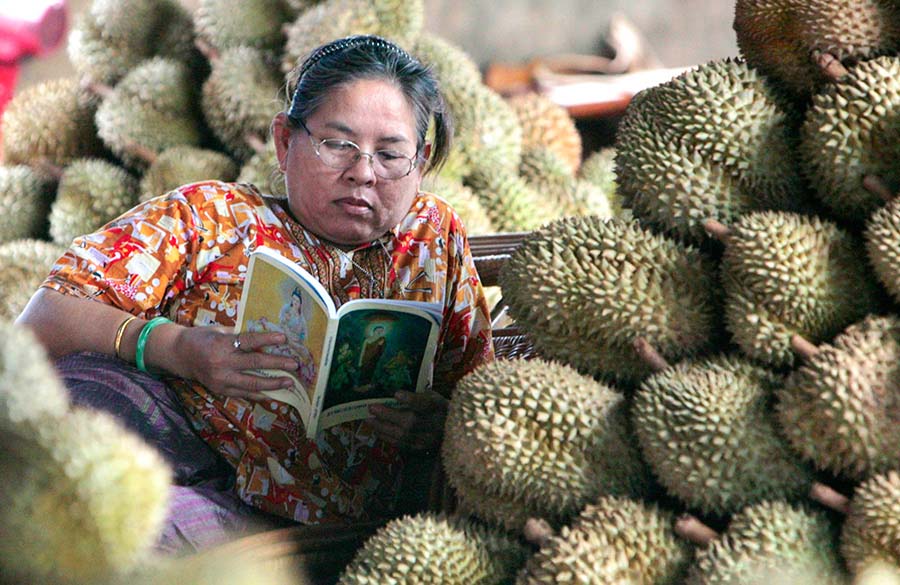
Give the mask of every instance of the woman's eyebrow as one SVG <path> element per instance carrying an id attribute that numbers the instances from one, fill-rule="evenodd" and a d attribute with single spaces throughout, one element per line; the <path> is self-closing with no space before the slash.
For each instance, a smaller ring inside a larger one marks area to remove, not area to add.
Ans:
<path id="1" fill-rule="evenodd" d="M 352 128 L 338 121 L 330 121 L 325 124 L 325 127 L 334 130 L 350 137 L 351 138 L 356 138 L 357 134 Z M 407 143 L 411 142 L 408 138 L 402 135 L 392 135 L 394 134 L 380 137 L 376 140 L 380 143 L 390 143 L 394 144 L 399 143 Z"/>

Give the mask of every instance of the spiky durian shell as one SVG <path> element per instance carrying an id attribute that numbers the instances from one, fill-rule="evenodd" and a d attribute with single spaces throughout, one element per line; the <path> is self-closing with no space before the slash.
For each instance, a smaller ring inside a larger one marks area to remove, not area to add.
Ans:
<path id="1" fill-rule="evenodd" d="M 840 550 L 850 571 L 855 574 L 864 566 L 874 561 L 884 561 L 896 566 L 900 565 L 900 484 L 900 473 L 892 470 L 872 477 L 857 486 L 850 503 L 850 510 L 842 528 Z"/>
<path id="2" fill-rule="evenodd" d="M 0 244 L 23 238 L 42 237 L 47 231 L 47 216 L 55 191 L 55 180 L 48 174 L 38 169 L 23 165 L 0 166 Z"/>
<path id="3" fill-rule="evenodd" d="M 646 379 L 635 396 L 632 416 L 643 454 L 658 478 L 668 491 L 692 508 L 719 515 L 729 514 L 748 504 L 774 498 L 795 498 L 804 496 L 812 481 L 812 474 L 790 450 L 786 441 L 778 435 L 775 418 L 770 409 L 774 393 L 783 382 L 782 378 L 759 366 L 734 356 L 717 356 L 697 361 L 685 360 Z"/>
<path id="4" fill-rule="evenodd" d="M 616 152 L 614 147 L 606 147 L 589 154 L 578 170 L 577 177 L 593 184 L 602 190 L 610 204 L 613 215 L 617 216 L 621 214 L 622 208 L 621 198 L 617 194 L 617 181 L 615 171 L 615 160 Z"/>
<path id="5" fill-rule="evenodd" d="M 196 85 L 187 66 L 183 63 L 163 58 L 154 58 L 146 61 L 131 71 L 118 83 L 109 97 L 105 98 L 97 110 L 95 118 L 100 138 L 113 152 L 130 166 L 145 169 L 149 162 L 134 154 L 132 147 L 136 145 L 146 148 L 157 155 L 167 148 L 178 145 L 197 146 L 201 140 L 201 124 L 197 104 Z"/>
<path id="6" fill-rule="evenodd" d="M 474 192 L 492 225 L 502 232 L 511 232 L 531 230 L 539 227 L 544 223 L 558 217 L 556 210 L 547 205 L 542 199 L 517 173 L 497 170 L 491 171 L 486 169 L 473 172 L 467 178 L 465 182 Z"/>
<path id="7" fill-rule="evenodd" d="M 68 56 L 79 78 L 94 82 L 113 85 L 131 69 L 152 55 L 151 38 L 156 20 L 154 3 L 143 0 L 131 0 L 123 3 L 101 1 L 94 3 L 76 19 L 68 38 L 67 50 Z M 111 30 L 105 30 L 103 24 L 110 24 Z M 133 14 L 135 18 L 128 20 L 129 14 Z M 118 4 L 123 10 L 115 10 Z"/>
<path id="8" fill-rule="evenodd" d="M 520 166 L 520 176 L 544 199 L 545 203 L 557 210 L 560 216 L 577 215 L 597 215 L 601 217 L 612 217 L 612 212 L 610 204 L 602 190 L 585 181 L 576 178 L 564 160 L 556 152 L 546 147 L 536 146 L 523 150 Z"/>
<path id="9" fill-rule="evenodd" d="M 52 205 L 50 215 L 50 234 L 53 241 L 61 246 L 68 246 L 75 237 L 92 232 L 131 208 L 138 202 L 138 181 L 122 167 L 101 159 L 77 159 L 64 169 L 57 190 L 57 195 Z"/>
<path id="10" fill-rule="evenodd" d="M 536 511 L 538 516 L 556 522 L 566 521 L 599 495 L 642 495 L 648 490 L 649 477 L 628 430 L 623 396 L 609 387 L 560 364 L 535 360 L 502 360 L 482 366 L 463 378 L 456 387 L 447 415 L 442 453 L 449 481 L 453 486 L 457 478 L 490 494 L 524 504 L 522 508 Z M 510 530 L 521 529 L 521 516 L 510 518 L 490 518 Z M 467 502 L 461 501 L 461 508 L 471 507 Z"/>
<path id="11" fill-rule="evenodd" d="M 264 151 L 253 154 L 241 167 L 237 181 L 254 184 L 264 193 L 280 197 L 286 197 L 286 190 L 284 185 L 283 174 L 280 169 L 273 140 L 267 140 Z"/>
<path id="12" fill-rule="evenodd" d="M 637 382 L 651 371 L 637 355 L 632 346 L 637 337 L 645 337 L 667 360 L 674 361 L 715 348 L 719 335 L 719 293 L 713 265 L 695 249 L 687 247 L 621 219 L 604 220 L 594 216 L 559 219 L 530 235 L 504 265 L 500 275 L 500 284 L 511 315 L 529 335 L 540 354 L 567 363 L 590 375 L 601 375 L 626 382 Z"/>
<path id="13" fill-rule="evenodd" d="M 64 253 L 64 248 L 43 240 L 29 239 L 18 239 L 0 245 L 0 265 L 4 266 L 0 274 L 0 319 L 14 319 L 20 314 L 33 294 L 49 273 L 55 262 Z"/>
<path id="14" fill-rule="evenodd" d="M 340 577 L 339 583 L 343 585 L 380 585 L 386 583 L 425 583 L 449 585 L 468 585 L 473 583 L 492 585 L 510 582 L 525 559 L 523 546 L 506 536 L 481 527 L 468 520 L 432 514 L 421 514 L 417 516 L 408 516 L 391 521 L 366 542 Z"/>
<path id="15" fill-rule="evenodd" d="M 275 52 L 280 50 L 285 38 L 281 28 L 290 21 L 290 13 L 282 0 L 243 0 L 237 3 L 226 0 L 200 0 L 194 18 L 198 37 L 220 51 L 239 46 L 245 46 Z"/>
<path id="16" fill-rule="evenodd" d="M 900 170 L 892 161 L 900 157 L 900 125 L 897 121 L 897 112 L 900 107 L 900 57 L 882 57 L 853 66 L 845 82 L 832 84 L 814 97 L 802 129 L 801 153 L 805 170 L 820 200 L 840 219 L 861 224 L 884 203 L 880 198 L 863 187 L 863 177 L 874 174 L 884 180 L 893 193 L 900 190 Z"/>
<path id="17" fill-rule="evenodd" d="M 872 214 L 867 223 L 864 235 L 867 256 L 877 278 L 896 301 L 900 302 L 900 198 L 895 198 L 886 205 Z"/>
<path id="18" fill-rule="evenodd" d="M 524 150 L 536 147 L 546 147 L 558 155 L 566 164 L 570 173 L 574 173 L 580 168 L 582 157 L 582 147 L 581 136 L 572 117 L 566 109 L 542 94 L 532 92 L 508 98 L 508 102 L 519 119 L 523 132 L 522 145 Z"/>
<path id="19" fill-rule="evenodd" d="M 695 240 L 702 234 L 700 224 L 709 217 L 728 223 L 742 212 L 753 209 L 796 209 L 804 193 L 804 184 L 797 170 L 794 116 L 784 111 L 762 78 L 739 60 L 710 61 L 668 82 L 641 92 L 631 103 L 617 135 L 616 173 L 619 180 L 619 192 L 638 217 L 648 219 L 661 228 Z"/>
<path id="20" fill-rule="evenodd" d="M 0 452 L 0 472 L 6 485 L 16 485 L 1 496 L 0 514 L 4 528 L 18 538 L 0 540 L 0 566 L 30 579 L 59 576 L 75 581 L 87 582 L 135 567 L 147 554 L 157 538 L 167 511 L 168 491 L 171 473 L 159 454 L 105 413 L 77 409 L 55 420 L 53 424 L 33 425 L 28 434 L 17 434 L 14 441 L 4 436 L 4 450 Z"/>
<path id="21" fill-rule="evenodd" d="M 430 66 L 442 88 L 446 86 L 465 86 L 482 82 L 482 77 L 479 67 L 467 52 L 457 45 L 438 35 L 430 33 L 420 35 L 415 44 L 413 51 L 415 56 L 424 64 Z"/>
<path id="22" fill-rule="evenodd" d="M 61 417 L 68 411 L 69 403 L 67 390 L 50 362 L 44 349 L 32 331 L 26 327 L 13 324 L 4 317 L 0 321 L 0 436 L 31 425 Z"/>
<path id="23" fill-rule="evenodd" d="M 94 117 L 97 106 L 96 100 L 80 88 L 78 80 L 74 78 L 60 78 L 45 81 L 21 91 L 8 104 L 2 116 L 2 129 L 3 151 L 6 164 L 35 164 L 45 161 L 55 165 L 62 166 L 77 158 L 98 153 L 102 148 L 94 123 Z"/>
<path id="24" fill-rule="evenodd" d="M 494 233 L 495 230 L 484 208 L 476 194 L 471 189 L 460 182 L 451 180 L 438 176 L 424 181 L 429 191 L 433 192 L 447 200 L 463 222 L 469 235 Z"/>
<path id="25" fill-rule="evenodd" d="M 218 139 L 240 159 L 246 159 L 256 152 L 247 142 L 247 134 L 260 138 L 266 137 L 273 118 L 280 109 L 278 98 L 282 81 L 276 66 L 259 50 L 248 47 L 236 47 L 224 51 L 213 61 L 211 74 L 203 84 L 201 104 L 206 121 Z"/>
<path id="26" fill-rule="evenodd" d="M 769 501 L 749 506 L 733 516 L 725 534 L 698 551 L 686 583 L 690 585 L 726 585 L 743 584 L 764 585 L 769 584 L 842 585 L 847 582 L 836 547 L 836 529 L 823 512 L 789 504 L 782 501 Z"/>
<path id="27" fill-rule="evenodd" d="M 179 186 L 189 183 L 205 180 L 233 181 L 238 173 L 237 163 L 221 152 L 187 146 L 174 146 L 163 151 L 146 171 L 141 179 L 138 198 L 142 202 L 166 193 Z"/>
<path id="28" fill-rule="evenodd" d="M 833 337 L 849 325 L 879 308 L 879 292 L 868 271 L 863 251 L 854 237 L 834 224 L 819 218 L 784 212 L 754 212 L 742 216 L 732 227 L 723 257 L 722 270 L 726 299 L 726 324 L 734 340 L 745 354 L 775 366 L 792 365 L 796 360 L 790 344 L 791 335 L 798 334 L 814 343 L 820 343 Z"/>
<path id="29" fill-rule="evenodd" d="M 586 507 L 570 526 L 563 527 L 560 534 L 554 537 L 529 559 L 517 581 L 518 585 L 548 585 L 566 582 L 608 584 L 629 583 L 633 585 L 674 585 L 682 582 L 692 556 L 688 543 L 677 537 L 673 530 L 674 519 L 671 514 L 643 502 L 614 497 L 603 497 L 597 502 Z"/>
<path id="30" fill-rule="evenodd" d="M 900 10 L 893 0 L 847 0 L 840 2 L 825 0 L 737 0 L 735 10 L 734 26 L 739 49 L 750 65 L 776 80 L 800 99 L 813 93 L 827 81 L 820 68 L 813 62 L 814 52 L 830 52 L 840 60 L 857 60 L 870 58 L 900 49 Z"/>
<path id="31" fill-rule="evenodd" d="M 868 316 L 865 320 L 849 327 L 830 343 L 820 346 L 818 352 L 793 372 L 778 395 L 777 411 L 783 432 L 797 452 L 815 463 L 817 467 L 858 480 L 896 467 L 900 461 L 900 412 L 898 408 L 900 393 L 900 321 L 894 316 Z"/>

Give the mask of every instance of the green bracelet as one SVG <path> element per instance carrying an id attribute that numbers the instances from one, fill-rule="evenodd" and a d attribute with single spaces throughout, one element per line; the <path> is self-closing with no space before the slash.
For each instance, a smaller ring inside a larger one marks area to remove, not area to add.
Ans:
<path id="1" fill-rule="evenodd" d="M 140 333 L 137 342 L 135 359 L 137 367 L 140 371 L 149 373 L 145 366 L 144 355 L 146 345 L 150 332 L 156 327 L 164 323 L 171 323 L 171 321 L 164 317 L 156 317 L 145 324 Z"/>

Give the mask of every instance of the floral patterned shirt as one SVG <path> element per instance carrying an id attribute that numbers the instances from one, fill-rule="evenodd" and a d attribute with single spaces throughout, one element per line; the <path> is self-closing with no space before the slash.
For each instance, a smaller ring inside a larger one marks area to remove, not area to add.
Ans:
<path id="1" fill-rule="evenodd" d="M 435 387 L 449 386 L 480 364 L 493 359 L 488 308 L 460 219 L 447 203 L 435 195 L 419 193 L 406 217 L 381 239 L 345 252 L 313 236 L 292 218 L 280 200 L 263 196 L 252 185 L 209 181 L 187 185 L 142 204 L 92 234 L 76 238 L 42 286 L 110 304 L 147 319 L 162 315 L 184 326 L 234 325 L 250 252 L 263 245 L 301 264 L 327 287 L 337 306 L 353 298 L 383 297 L 438 302 L 445 307 L 434 371 Z M 311 525 L 388 517 L 396 503 L 405 458 L 395 447 L 376 438 L 367 420 L 343 423 L 322 431 L 314 442 L 306 439 L 297 410 L 281 402 L 223 397 L 193 381 L 170 379 L 198 433 L 236 468 L 236 491 L 247 502 L 269 512 Z"/>

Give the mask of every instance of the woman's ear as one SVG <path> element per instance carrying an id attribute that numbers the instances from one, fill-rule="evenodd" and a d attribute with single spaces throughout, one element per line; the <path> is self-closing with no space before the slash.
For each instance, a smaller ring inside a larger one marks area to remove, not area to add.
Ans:
<path id="1" fill-rule="evenodd" d="M 271 127 L 271 133 L 274 142 L 279 168 L 283 174 L 285 172 L 289 146 L 292 130 L 285 112 L 279 112 L 273 120 Z"/>

